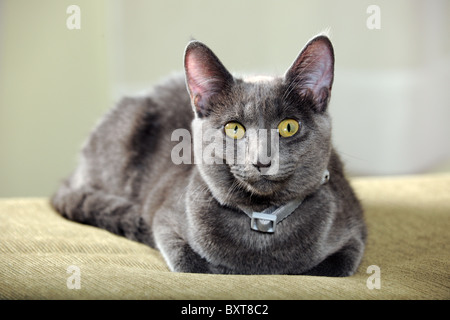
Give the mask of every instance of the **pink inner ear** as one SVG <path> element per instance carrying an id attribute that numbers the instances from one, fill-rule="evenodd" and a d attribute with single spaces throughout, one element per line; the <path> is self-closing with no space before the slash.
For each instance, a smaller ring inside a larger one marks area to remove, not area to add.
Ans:
<path id="1" fill-rule="evenodd" d="M 197 57 L 195 52 L 191 52 L 186 58 L 186 68 L 188 83 L 189 88 L 192 96 L 201 95 L 204 90 L 202 84 L 205 80 L 204 79 L 208 77 L 205 76 L 203 68 L 198 60 L 201 60 Z"/>
<path id="2" fill-rule="evenodd" d="M 309 85 L 314 94 L 318 94 L 321 89 L 325 87 L 326 88 L 331 89 L 333 77 L 333 64 L 330 55 L 329 51 L 327 52 L 322 51 L 315 53 L 311 59 L 317 61 L 311 63 L 315 69 L 310 75 Z"/>
<path id="3" fill-rule="evenodd" d="M 191 100 L 197 114 L 201 117 L 208 115 L 213 106 L 212 101 L 213 96 L 220 94 L 224 91 L 233 80 L 233 78 L 210 49 L 200 42 L 194 41 L 189 44 L 185 53 L 185 66 L 186 78 Z"/>
<path id="4" fill-rule="evenodd" d="M 300 93 L 304 94 L 308 92 L 312 93 L 315 98 L 320 100 L 320 96 L 323 94 L 322 90 L 325 89 L 331 90 L 333 80 L 334 66 L 334 59 L 333 50 L 331 44 L 327 38 L 321 36 L 310 41 L 296 60 L 291 68 L 288 72 L 288 79 L 296 82 Z"/>
<path id="5" fill-rule="evenodd" d="M 204 52 L 204 48 L 197 48 L 188 53 L 185 64 L 189 89 L 194 102 L 202 100 L 205 101 L 220 90 L 221 84 L 224 80 L 220 78 L 220 71 L 214 69 L 218 67 L 216 66 L 214 61 L 209 57 L 207 52 Z"/>

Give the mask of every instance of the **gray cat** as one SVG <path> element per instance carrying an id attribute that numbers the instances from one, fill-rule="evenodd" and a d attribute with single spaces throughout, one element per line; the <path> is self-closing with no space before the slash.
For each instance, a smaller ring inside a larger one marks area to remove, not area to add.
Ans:
<path id="1" fill-rule="evenodd" d="M 96 226 L 159 249 L 170 269 L 177 272 L 240 274 L 299 274 L 325 276 L 349 276 L 355 272 L 361 260 L 365 246 L 366 230 L 361 206 L 344 175 L 341 162 L 331 143 L 331 122 L 327 109 L 334 77 L 334 55 L 332 45 L 327 36 L 319 35 L 308 43 L 283 77 L 236 78 L 229 73 L 210 49 L 200 42 L 194 40 L 187 45 L 184 58 L 185 75 L 172 78 L 156 87 L 149 96 L 124 99 L 102 119 L 83 148 L 79 165 L 71 176 L 64 181 L 52 199 L 52 206 L 64 216 L 75 221 Z M 191 134 L 193 146 L 191 155 Z"/>

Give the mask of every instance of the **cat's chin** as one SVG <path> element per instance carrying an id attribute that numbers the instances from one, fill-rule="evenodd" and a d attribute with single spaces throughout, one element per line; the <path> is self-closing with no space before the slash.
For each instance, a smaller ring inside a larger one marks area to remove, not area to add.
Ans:
<path id="1" fill-rule="evenodd" d="M 282 188 L 284 182 L 276 179 L 273 179 L 269 176 L 262 176 L 256 180 L 247 180 L 245 181 L 240 178 L 237 178 L 244 187 L 250 192 L 257 195 L 262 196 L 270 196 L 274 194 Z"/>

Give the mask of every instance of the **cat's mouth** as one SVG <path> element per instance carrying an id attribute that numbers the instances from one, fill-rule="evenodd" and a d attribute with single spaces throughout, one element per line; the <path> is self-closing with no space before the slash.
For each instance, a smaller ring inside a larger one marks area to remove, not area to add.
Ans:
<path id="1" fill-rule="evenodd" d="M 275 174 L 267 174 L 267 172 L 258 170 L 247 170 L 240 168 L 231 168 L 231 172 L 238 181 L 240 185 L 245 187 L 248 191 L 258 195 L 265 196 L 270 195 L 278 191 L 283 188 L 287 181 L 292 175 L 294 171 L 282 172 L 278 172 Z"/>

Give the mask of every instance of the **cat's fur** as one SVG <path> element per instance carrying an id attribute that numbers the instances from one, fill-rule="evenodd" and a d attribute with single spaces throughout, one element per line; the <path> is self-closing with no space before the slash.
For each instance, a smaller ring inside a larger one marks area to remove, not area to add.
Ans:
<path id="1" fill-rule="evenodd" d="M 251 274 L 299 274 L 333 276 L 348 276 L 355 272 L 361 260 L 365 245 L 366 231 L 361 207 L 344 175 L 341 162 L 331 143 L 331 123 L 327 109 L 333 80 L 334 56 L 332 45 L 327 37 L 321 35 L 310 41 L 283 77 L 245 80 L 233 77 L 210 50 L 198 41 L 191 42 L 185 50 L 185 77 L 175 77 L 156 87 L 149 96 L 124 99 L 102 119 L 83 148 L 79 166 L 69 178 L 64 181 L 52 199 L 53 207 L 67 218 L 99 227 L 159 249 L 171 270 L 179 272 Z M 273 176 L 263 176 L 257 157 L 240 164 L 173 164 L 171 151 L 180 141 L 171 141 L 172 131 L 183 127 L 193 134 L 194 144 L 209 145 L 199 134 L 200 128 L 220 131 L 224 140 L 223 127 L 228 121 L 237 121 L 249 129 L 276 129 L 278 124 L 285 118 L 298 119 L 301 125 L 299 132 L 292 137 L 279 139 L 279 171 Z M 304 197 L 303 203 L 288 217 L 278 224 L 275 234 L 250 230 L 250 218 L 239 208 L 246 207 L 261 211 L 270 206 L 281 206 L 298 197 Z M 327 184 L 320 184 L 325 169 L 331 173 Z"/>

